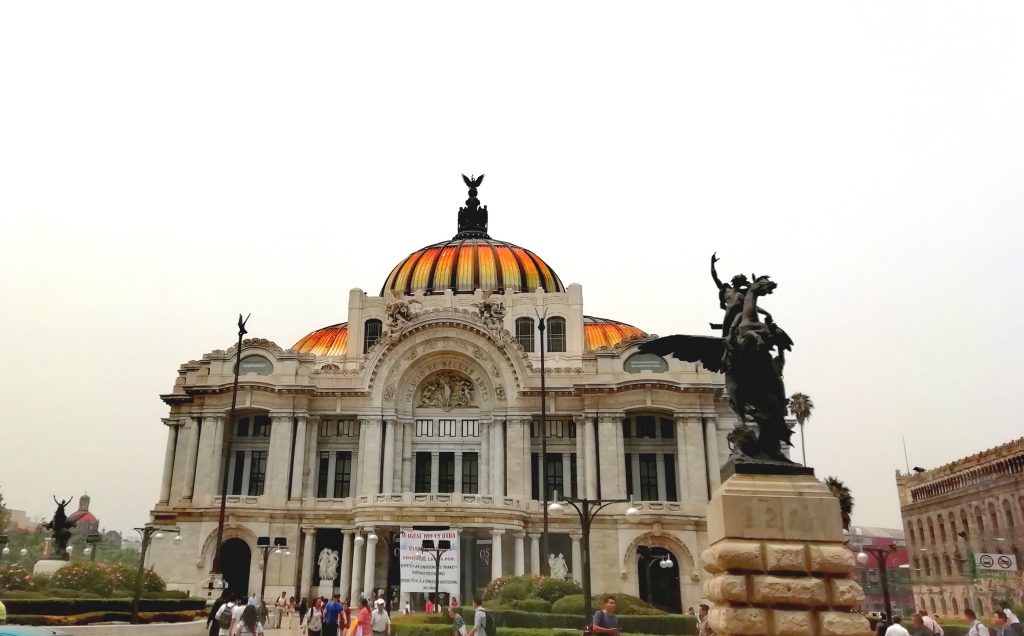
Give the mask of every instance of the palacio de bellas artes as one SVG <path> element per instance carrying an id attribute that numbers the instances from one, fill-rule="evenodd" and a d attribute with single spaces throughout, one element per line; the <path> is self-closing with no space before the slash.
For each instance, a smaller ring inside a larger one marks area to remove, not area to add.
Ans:
<path id="1" fill-rule="evenodd" d="M 433 590 L 433 561 L 425 584 L 402 586 L 400 536 L 415 529 L 450 530 L 452 544 L 439 590 L 466 599 L 494 578 L 523 573 L 558 573 L 581 580 L 581 519 L 570 512 L 550 515 L 546 549 L 543 545 L 544 503 L 558 496 L 631 500 L 611 505 L 596 516 L 590 539 L 594 592 L 618 590 L 651 599 L 678 611 L 701 602 L 707 505 L 729 451 L 727 436 L 737 422 L 724 395 L 723 377 L 696 364 L 637 351 L 651 336 L 639 327 L 585 314 L 582 285 L 562 283 L 553 264 L 527 249 L 489 236 L 486 211 L 471 184 L 470 198 L 459 212 L 455 237 L 416 250 L 396 263 L 376 295 L 356 288 L 350 292 L 346 316 L 285 345 L 260 337 L 243 339 L 235 421 L 228 426 L 236 348 L 212 351 L 181 365 L 172 390 L 160 397 L 168 406 L 166 456 L 159 499 L 152 512 L 155 523 L 180 527 L 181 543 L 153 543 L 151 562 L 171 587 L 206 594 L 216 547 L 221 490 L 227 482 L 221 571 L 229 589 L 244 592 L 259 586 L 262 573 L 257 537 L 285 538 L 289 550 L 268 561 L 266 599 L 281 593 L 313 595 L 324 585 L 353 600 L 384 588 L 395 601 L 416 603 Z M 671 556 L 671 567 L 647 568 L 652 553 Z M 547 439 L 541 438 L 542 390 Z M 542 346 L 546 383 L 541 380 Z"/>

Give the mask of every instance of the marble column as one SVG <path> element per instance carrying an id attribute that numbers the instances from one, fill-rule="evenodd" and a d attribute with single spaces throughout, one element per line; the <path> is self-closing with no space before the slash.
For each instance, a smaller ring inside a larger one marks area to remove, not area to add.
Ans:
<path id="1" fill-rule="evenodd" d="M 463 493 L 463 488 L 462 478 L 463 472 L 463 459 L 462 452 L 456 451 L 454 454 L 454 493 Z"/>
<path id="2" fill-rule="evenodd" d="M 440 451 L 435 451 L 431 452 L 430 475 L 430 493 L 436 493 L 439 491 L 439 469 Z"/>
<path id="3" fill-rule="evenodd" d="M 531 542 L 530 547 L 530 566 L 531 574 L 538 577 L 541 573 L 540 546 L 540 539 L 541 535 L 536 533 L 530 533 L 529 536 Z"/>
<path id="4" fill-rule="evenodd" d="M 314 546 L 315 528 L 311 527 L 302 527 L 303 541 L 303 552 L 302 565 L 300 579 L 300 592 L 301 598 L 309 598 L 315 547 Z"/>
<path id="5" fill-rule="evenodd" d="M 364 538 L 357 533 L 354 539 L 354 544 L 352 552 L 352 564 L 350 590 L 350 601 L 358 606 L 360 595 L 362 565 Z"/>
<path id="6" fill-rule="evenodd" d="M 690 485 L 689 489 L 691 501 L 695 503 L 704 504 L 709 500 L 708 491 L 708 474 L 706 468 L 704 438 L 700 418 L 695 416 L 684 416 L 684 425 L 686 452 L 686 472 Z"/>
<path id="7" fill-rule="evenodd" d="M 492 491 L 496 497 L 504 497 L 506 493 L 505 488 L 505 463 L 506 455 L 504 429 L 502 420 L 495 420 L 492 426 L 492 445 L 494 461 L 492 473 Z"/>
<path id="8" fill-rule="evenodd" d="M 586 473 L 586 451 L 584 419 L 577 417 L 574 420 L 576 428 L 576 446 L 577 468 L 575 474 L 572 475 L 573 483 L 576 484 L 577 494 L 578 498 L 587 498 L 588 496 Z"/>
<path id="9" fill-rule="evenodd" d="M 364 597 L 372 600 L 374 591 L 375 577 L 376 555 L 376 547 L 378 542 L 378 538 L 373 528 L 367 528 L 367 534 L 366 545 L 365 570 L 363 582 Z"/>
<path id="10" fill-rule="evenodd" d="M 601 451 L 601 464 L 600 468 L 601 484 L 601 494 L 603 499 L 619 499 L 626 498 L 625 468 L 622 461 L 624 446 L 622 436 L 622 422 L 623 416 L 619 414 L 601 414 L 598 424 L 598 433 Z"/>
<path id="11" fill-rule="evenodd" d="M 581 543 L 582 535 L 578 533 L 574 533 L 570 535 L 571 543 L 571 573 L 572 579 L 578 583 L 582 583 L 582 554 Z"/>
<path id="12" fill-rule="evenodd" d="M 685 422 L 685 417 L 678 414 L 674 416 L 674 423 L 676 443 L 677 472 L 677 491 L 680 502 L 687 502 L 691 500 L 691 488 L 696 486 L 694 485 L 689 474 L 690 465 L 690 460 L 687 445 Z"/>
<path id="13" fill-rule="evenodd" d="M 173 477 L 173 470 L 178 434 L 179 424 L 178 420 L 163 420 L 168 429 L 168 434 L 165 451 L 165 456 L 159 502 L 164 504 L 168 503 L 170 498 L 171 484 Z"/>
<path id="14" fill-rule="evenodd" d="M 288 477 L 293 417 L 289 415 L 276 415 L 272 416 L 266 471 L 266 478 L 264 492 L 267 502 L 281 504 L 286 503 L 287 495 Z"/>
<path id="15" fill-rule="evenodd" d="M 384 428 L 383 481 L 381 491 L 386 494 L 390 493 L 394 491 L 394 477 L 395 467 L 394 463 L 395 447 L 395 429 L 397 425 L 397 420 L 392 419 L 381 421 Z"/>
<path id="16" fill-rule="evenodd" d="M 720 484 L 721 464 L 718 446 L 717 417 L 703 417 L 707 444 L 708 470 L 712 493 L 719 488 Z"/>
<path id="17" fill-rule="evenodd" d="M 305 471 L 302 489 L 304 497 L 309 501 L 313 501 L 316 496 L 317 481 L 319 429 L 320 421 L 316 418 L 310 418 L 306 427 L 306 437 L 303 443 L 305 448 Z M 353 457 L 353 481 L 358 476 L 355 474 L 357 457 Z"/>
<path id="18" fill-rule="evenodd" d="M 216 478 L 217 470 L 215 466 L 215 448 L 218 435 L 218 416 L 204 416 L 200 432 L 199 446 L 196 457 L 195 479 L 193 491 L 193 500 L 196 505 L 209 505 L 211 496 L 218 491 L 219 482 Z"/>
<path id="19" fill-rule="evenodd" d="M 184 485 L 182 491 L 182 498 L 191 500 L 194 491 L 197 462 L 197 457 L 201 427 L 201 418 L 193 416 L 191 424 L 188 428 L 188 441 Z"/>
<path id="20" fill-rule="evenodd" d="M 402 424 L 403 428 L 402 445 L 402 469 L 401 484 L 403 493 L 408 493 L 413 491 L 413 484 L 414 462 L 412 447 L 414 436 L 415 421 L 407 421 Z"/>
<path id="21" fill-rule="evenodd" d="M 291 455 L 292 462 L 289 498 L 293 500 L 301 500 L 303 497 L 304 485 L 303 480 L 305 468 L 304 463 L 306 452 L 306 428 L 307 416 L 301 415 L 297 419 L 294 438 Z"/>
<path id="22" fill-rule="evenodd" d="M 596 442 L 596 417 L 592 415 L 585 415 L 583 419 L 583 427 L 581 432 L 584 442 L 584 459 L 585 485 L 586 497 L 591 498 L 597 498 L 597 467 L 596 463 L 597 459 Z"/>
<path id="23" fill-rule="evenodd" d="M 362 419 L 360 426 L 360 456 L 359 461 L 362 467 L 359 471 L 360 481 L 358 492 L 371 498 L 379 492 L 380 472 L 381 465 L 380 461 L 381 427 L 381 419 Z"/>
<path id="24" fill-rule="evenodd" d="M 503 564 L 502 541 L 502 537 L 505 531 L 502 529 L 491 529 L 492 541 L 491 568 L 491 579 L 495 580 L 503 576 Z"/>
<path id="25" fill-rule="evenodd" d="M 353 533 L 348 531 L 343 531 L 343 538 L 341 559 L 339 588 L 340 592 L 343 596 L 349 593 L 351 586 L 352 577 Z"/>
<path id="26" fill-rule="evenodd" d="M 491 421 L 481 421 L 479 430 L 480 432 L 480 450 L 478 470 L 479 474 L 479 492 L 482 494 L 492 495 L 490 475 L 490 465 L 491 467 L 490 455 L 491 451 L 490 444 Z"/>
<path id="27" fill-rule="evenodd" d="M 513 536 L 515 541 L 514 546 L 514 576 L 521 576 L 525 574 L 525 544 L 524 546 L 525 533 L 521 532 L 515 532 Z"/>

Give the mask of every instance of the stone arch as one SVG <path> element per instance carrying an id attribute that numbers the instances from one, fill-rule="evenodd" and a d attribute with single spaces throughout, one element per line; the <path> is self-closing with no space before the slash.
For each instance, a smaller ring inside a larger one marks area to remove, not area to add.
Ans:
<path id="1" fill-rule="evenodd" d="M 461 357 L 471 361 L 480 367 L 493 386 L 499 405 L 503 394 L 505 403 L 521 390 L 525 370 L 508 355 L 507 347 L 495 343 L 477 329 L 470 328 L 466 325 L 434 322 L 422 325 L 405 333 L 396 341 L 386 346 L 387 356 L 378 358 L 368 379 L 367 389 L 387 407 L 394 403 L 399 382 L 406 376 L 410 369 L 421 363 L 427 356 L 448 355 Z"/>
<path id="2" fill-rule="evenodd" d="M 254 553 L 258 536 L 246 527 L 226 521 L 222 538 L 222 542 L 225 542 L 229 539 L 236 538 L 245 541 Z M 217 537 L 217 531 L 215 527 L 213 530 L 208 533 L 202 544 L 197 560 L 197 567 L 207 569 L 211 568 L 215 554 L 215 545 Z"/>
<path id="3" fill-rule="evenodd" d="M 634 579 L 631 594 L 638 594 L 640 590 L 639 571 L 640 558 L 639 547 L 644 546 L 664 549 L 670 553 L 678 568 L 680 601 L 683 608 L 690 606 L 696 606 L 699 602 L 702 594 L 696 560 L 690 550 L 682 540 L 670 532 L 647 532 L 634 539 L 625 551 L 623 559 L 623 576 L 625 580 Z"/>
<path id="4" fill-rule="evenodd" d="M 482 414 L 505 411 L 508 396 L 500 380 L 492 377 L 486 366 L 487 361 L 476 358 L 462 351 L 448 349 L 429 352 L 389 375 L 386 380 L 388 386 L 385 396 L 391 395 L 391 399 L 388 405 L 396 415 L 408 417 L 413 415 L 415 411 L 424 408 L 417 403 L 420 389 L 428 379 L 447 374 L 453 374 L 469 380 L 473 385 L 472 407 L 462 407 L 476 409 Z"/>
<path id="5" fill-rule="evenodd" d="M 682 570 L 691 572 L 696 570 L 696 560 L 685 544 L 677 537 L 667 532 L 659 533 L 647 532 L 633 540 L 625 552 L 624 560 L 625 564 L 632 564 L 637 557 L 637 549 L 642 545 L 664 548 L 672 552 L 674 557 L 680 560 L 680 566 Z"/>

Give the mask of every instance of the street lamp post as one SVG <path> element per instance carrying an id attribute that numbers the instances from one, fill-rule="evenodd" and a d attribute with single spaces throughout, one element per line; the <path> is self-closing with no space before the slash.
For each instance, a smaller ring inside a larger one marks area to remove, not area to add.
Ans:
<path id="1" fill-rule="evenodd" d="M 672 567 L 673 563 L 671 559 L 671 555 L 666 549 L 660 560 L 656 559 L 659 555 L 655 554 L 653 550 L 649 550 L 647 556 L 650 560 L 646 569 L 646 587 L 650 600 L 650 604 L 654 606 L 654 596 L 651 582 L 653 565 L 657 564 L 663 569 L 667 569 Z"/>
<path id="2" fill-rule="evenodd" d="M 551 504 L 546 507 L 546 511 L 557 512 L 565 510 L 566 506 L 571 507 L 580 518 L 582 538 L 581 552 L 585 622 L 589 623 L 592 612 L 590 551 L 590 533 L 592 524 L 598 512 L 609 505 L 619 503 L 630 503 L 630 499 L 594 499 L 570 497 L 564 497 L 560 498 L 556 490 Z M 631 505 L 625 514 L 631 518 L 639 517 L 640 511 Z"/>
<path id="3" fill-rule="evenodd" d="M 451 540 L 438 540 L 435 547 L 435 540 L 429 539 L 423 539 L 421 546 L 421 551 L 430 554 L 435 561 L 435 575 L 434 604 L 440 604 L 439 589 L 440 560 L 443 554 L 451 550 Z"/>
<path id="4" fill-rule="evenodd" d="M 131 624 L 139 624 L 139 606 L 142 589 L 144 573 L 144 566 L 147 552 L 150 544 L 153 539 L 159 540 L 163 537 L 163 532 L 172 532 L 177 533 L 173 542 L 177 545 L 181 543 L 180 530 L 177 528 L 163 528 L 149 525 L 144 527 L 134 529 L 140 534 L 141 538 L 140 554 L 132 606 Z"/>
<path id="5" fill-rule="evenodd" d="M 547 479 L 546 475 L 547 467 L 546 460 L 547 442 L 546 413 L 545 337 L 546 325 L 545 323 L 546 309 L 544 315 L 538 314 L 538 328 L 540 336 L 541 403 L 540 423 L 541 453 L 538 475 L 542 497 L 543 519 L 541 542 L 541 554 L 548 554 L 549 510 L 548 512 Z M 549 565 L 548 575 L 551 575 Z"/>
<path id="6" fill-rule="evenodd" d="M 86 546 L 83 552 L 83 554 L 90 557 L 90 561 L 95 562 L 98 550 L 98 546 L 102 541 L 102 535 L 95 533 L 91 533 L 85 537 Z"/>
<path id="7" fill-rule="evenodd" d="M 886 610 L 886 616 L 887 620 L 891 621 L 893 617 L 887 577 L 887 561 L 888 557 L 896 553 L 898 546 L 894 543 L 885 548 L 879 547 L 862 546 L 860 551 L 856 557 L 857 561 L 863 565 L 867 563 L 869 558 L 868 553 L 875 557 L 875 562 L 878 564 L 883 594 L 883 600 Z"/>
<path id="8" fill-rule="evenodd" d="M 286 556 L 291 553 L 287 549 L 287 537 L 275 537 L 272 543 L 269 536 L 261 536 L 257 538 L 257 546 L 262 552 L 262 574 L 259 598 L 262 602 L 264 598 L 267 566 L 270 554 L 279 554 L 283 552 Z"/>
<path id="9" fill-rule="evenodd" d="M 212 593 L 214 579 L 222 578 L 222 566 L 221 562 L 223 533 L 225 518 L 228 481 L 228 463 L 226 459 L 231 456 L 231 441 L 236 409 L 243 336 L 248 333 L 245 328 L 249 315 L 244 320 L 239 313 L 238 324 L 238 337 L 235 360 L 233 386 L 231 404 L 227 420 L 227 452 L 221 455 L 221 459 L 224 463 L 224 470 L 220 472 L 222 477 L 221 498 L 219 512 L 215 552 L 211 572 L 210 589 Z"/>

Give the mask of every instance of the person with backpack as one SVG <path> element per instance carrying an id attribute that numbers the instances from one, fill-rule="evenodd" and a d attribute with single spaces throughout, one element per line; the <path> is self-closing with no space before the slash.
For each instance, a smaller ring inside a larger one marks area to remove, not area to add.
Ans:
<path id="1" fill-rule="evenodd" d="M 324 617 L 323 608 L 323 600 L 318 598 L 309 609 L 307 613 L 306 620 L 303 626 L 307 631 L 307 636 L 320 636 L 323 626 Z"/>
<path id="2" fill-rule="evenodd" d="M 923 625 L 936 636 L 944 636 L 944 631 L 942 628 L 933 617 L 929 616 L 926 610 L 922 608 L 918 613 L 920 614 Z"/>
<path id="3" fill-rule="evenodd" d="M 978 620 L 975 612 L 969 608 L 964 608 L 964 616 L 968 625 L 968 629 L 965 636 L 989 636 L 989 631 L 987 627 Z"/>
<path id="4" fill-rule="evenodd" d="M 602 609 L 597 611 L 593 616 L 592 627 L 592 631 L 596 634 L 611 634 L 617 636 L 620 632 L 617 616 L 615 612 L 617 603 L 616 598 L 610 595 L 605 597 Z"/>
<path id="5" fill-rule="evenodd" d="M 482 601 L 480 597 L 473 597 L 474 613 L 474 617 L 473 628 L 469 631 L 467 636 L 496 636 L 496 629 L 493 619 L 482 605 Z"/>
<path id="6" fill-rule="evenodd" d="M 215 615 L 215 623 L 217 627 L 217 636 L 229 636 L 230 632 L 232 614 L 235 606 L 235 598 L 230 596 L 225 596 L 225 601 L 220 607 Z"/>
<path id="7" fill-rule="evenodd" d="M 222 606 L 227 602 L 223 594 L 214 601 L 214 602 L 209 613 L 208 612 L 207 626 L 208 636 L 217 636 L 219 629 L 219 624 L 217 619 L 217 615 Z"/>

